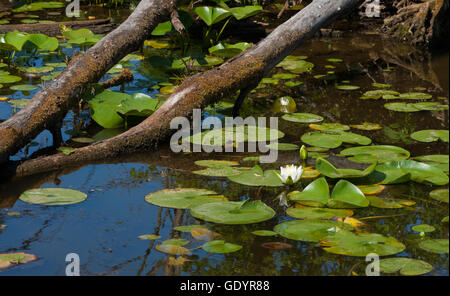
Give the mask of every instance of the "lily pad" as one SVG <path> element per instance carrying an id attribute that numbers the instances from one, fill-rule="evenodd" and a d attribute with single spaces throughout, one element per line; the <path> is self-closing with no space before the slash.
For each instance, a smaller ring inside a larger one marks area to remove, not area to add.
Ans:
<path id="1" fill-rule="evenodd" d="M 373 163 L 377 162 L 380 163 L 408 159 L 410 156 L 410 152 L 400 147 L 385 145 L 372 145 L 374 146 L 356 147 L 348 148 L 341 151 L 341 154 L 348 157 L 349 156 L 349 160 L 360 163 Z"/>
<path id="2" fill-rule="evenodd" d="M 316 206 L 324 206 L 328 202 L 330 194 L 329 186 L 325 178 L 319 178 L 308 185 L 303 191 L 299 192 L 292 192 L 288 195 L 289 199 L 293 201 L 297 201 L 306 202 L 307 205 Z"/>
<path id="3" fill-rule="evenodd" d="M 335 186 L 331 195 L 331 199 L 327 203 L 329 207 L 336 208 L 358 207 L 366 207 L 369 205 L 369 201 L 361 191 L 360 189 L 351 183 L 345 180 L 340 180 Z"/>
<path id="4" fill-rule="evenodd" d="M 82 192 L 70 189 L 60 188 L 39 188 L 25 191 L 19 198 L 21 200 L 27 203 L 33 204 L 53 206 L 58 205 L 67 205 L 74 204 L 82 202 L 87 199 L 87 195 Z"/>
<path id="5" fill-rule="evenodd" d="M 400 272 L 401 275 L 408 276 L 413 276 L 422 275 L 430 272 L 433 270 L 433 266 L 426 262 L 421 260 L 414 259 L 401 257 L 402 258 L 391 258 L 381 259 L 379 263 L 381 272 L 391 274 L 391 273 Z"/>
<path id="6" fill-rule="evenodd" d="M 438 201 L 442 202 L 449 203 L 449 190 L 448 188 L 446 189 L 436 189 L 430 192 L 430 197 Z"/>
<path id="7" fill-rule="evenodd" d="M 351 232 L 343 230 L 344 231 L 338 231 L 333 235 L 327 237 L 320 242 L 324 250 L 330 253 L 351 256 L 359 256 L 364 257 L 371 253 L 374 253 L 383 256 L 393 255 L 402 252 L 405 248 L 405 246 L 394 238 L 390 237 L 386 237 L 380 234 L 370 233 L 365 233 L 355 234 Z"/>
<path id="8" fill-rule="evenodd" d="M 400 112 L 418 112 L 423 110 L 421 109 L 420 109 L 414 104 L 407 103 L 403 102 L 396 102 L 394 103 L 388 103 L 384 105 L 385 108 L 389 110 Z"/>
<path id="9" fill-rule="evenodd" d="M 251 6 L 246 6 L 236 7 L 232 8 L 229 10 L 237 20 L 241 20 L 259 14 L 262 10 L 262 6 L 256 5 L 249 5 Z"/>
<path id="10" fill-rule="evenodd" d="M 282 116 L 282 119 L 293 122 L 302 123 L 315 123 L 323 121 L 325 119 L 321 116 L 309 113 L 293 113 L 291 114 L 286 114 Z"/>
<path id="11" fill-rule="evenodd" d="M 251 233 L 257 236 L 262 236 L 264 237 L 275 236 L 279 234 L 273 231 L 267 230 L 256 230 L 258 231 L 254 231 Z"/>
<path id="12" fill-rule="evenodd" d="M 227 18 L 233 14 L 228 10 L 218 7 L 201 6 L 195 8 L 194 11 L 208 26 L 211 26 Z"/>
<path id="13" fill-rule="evenodd" d="M 309 242 L 318 242 L 325 237 L 332 234 L 345 230 L 350 230 L 353 228 L 345 223 L 329 220 L 308 219 L 304 220 L 295 220 L 286 222 L 279 224 L 274 227 L 274 231 L 281 235 L 289 239 L 302 241 Z"/>
<path id="14" fill-rule="evenodd" d="M 446 185 L 449 181 L 449 177 L 444 172 L 437 168 L 429 165 L 411 160 L 404 160 L 400 161 L 396 161 L 385 163 L 376 167 L 375 172 L 370 175 L 382 184 L 393 184 L 402 183 L 409 180 L 409 179 L 416 182 L 421 183 L 427 182 L 436 185 Z"/>
<path id="15" fill-rule="evenodd" d="M 267 147 L 274 150 L 283 151 L 295 151 L 300 149 L 300 147 L 298 145 L 289 143 L 273 143 L 265 146 Z"/>
<path id="16" fill-rule="evenodd" d="M 382 90 L 378 89 L 377 90 L 373 90 L 365 92 L 362 96 L 361 99 L 376 99 L 392 97 L 398 96 L 400 93 L 396 91 L 390 90 L 380 89 Z"/>
<path id="17" fill-rule="evenodd" d="M 303 60 L 289 60 L 285 59 L 280 63 L 276 66 L 285 69 L 283 70 L 289 71 L 295 74 L 302 74 L 306 72 L 310 72 L 314 67 L 314 64 Z"/>
<path id="18" fill-rule="evenodd" d="M 225 202 L 204 204 L 192 208 L 191 211 L 193 217 L 213 223 L 235 225 L 256 223 L 268 220 L 275 216 L 275 211 L 262 202 L 260 201 L 247 201 L 240 202 Z"/>
<path id="19" fill-rule="evenodd" d="M 359 86 L 349 85 L 336 85 L 336 88 L 339 90 L 343 90 L 348 91 L 357 90 L 361 88 Z"/>
<path id="20" fill-rule="evenodd" d="M 287 215 L 299 219 L 331 219 L 335 217 L 342 217 L 353 216 L 353 210 L 341 209 L 315 208 L 303 206 L 297 206 L 295 207 L 291 207 L 286 210 Z"/>
<path id="21" fill-rule="evenodd" d="M 428 143 L 433 142 L 440 140 L 447 143 L 449 142 L 449 131 L 447 130 L 420 130 L 422 131 L 418 131 L 411 134 L 411 138 L 415 140 L 420 142 L 424 142 Z"/>
<path id="22" fill-rule="evenodd" d="M 37 260 L 38 258 L 34 255 L 21 252 L 17 252 L 19 253 L 6 253 L 0 254 L 0 271 L 18 264 L 24 264 L 33 261 Z"/>
<path id="23" fill-rule="evenodd" d="M 159 251 L 166 254 L 177 256 L 190 255 L 191 253 L 189 249 L 183 247 L 183 246 L 168 244 L 160 244 L 162 245 L 158 245 L 154 248 Z"/>
<path id="24" fill-rule="evenodd" d="M 449 252 L 449 239 L 430 239 L 419 242 L 418 246 L 423 249 L 430 252 L 440 254 L 448 254 Z"/>
<path id="25" fill-rule="evenodd" d="M 373 185 L 362 185 L 356 186 L 366 195 L 373 195 L 381 193 L 386 187 L 386 186 L 379 184 L 375 184 Z"/>
<path id="26" fill-rule="evenodd" d="M 397 209 L 414 205 L 416 204 L 416 202 L 409 200 L 404 199 L 388 198 L 383 198 L 373 195 L 367 196 L 367 198 L 370 201 L 370 205 L 377 208 L 390 209 Z"/>
<path id="27" fill-rule="evenodd" d="M 182 225 L 184 226 L 179 226 L 172 228 L 175 230 L 182 232 L 188 232 L 190 233 L 192 229 L 200 228 L 204 228 L 207 226 L 203 225 Z"/>
<path id="28" fill-rule="evenodd" d="M 139 239 L 144 240 L 156 240 L 160 238 L 160 236 L 159 235 L 151 234 L 144 234 L 146 235 L 142 235 L 138 236 Z"/>
<path id="29" fill-rule="evenodd" d="M 24 71 L 24 72 L 36 74 L 50 72 L 54 70 L 54 68 L 50 66 L 45 66 L 41 67 L 28 67 L 23 69 Z"/>
<path id="30" fill-rule="evenodd" d="M 432 97 L 432 95 L 424 93 L 418 92 L 413 92 L 409 93 L 404 93 L 399 95 L 399 98 L 402 99 L 419 100 L 424 100 L 431 99 Z"/>
<path id="31" fill-rule="evenodd" d="M 231 167 L 211 167 L 201 170 L 193 171 L 194 174 L 205 176 L 214 177 L 228 177 L 240 175 L 242 172 L 241 170 Z"/>
<path id="32" fill-rule="evenodd" d="M 202 227 L 198 228 L 192 228 L 190 232 L 193 238 L 194 238 L 199 241 L 212 241 L 221 237 L 221 235 L 206 228 Z"/>
<path id="33" fill-rule="evenodd" d="M 222 240 L 215 240 L 206 243 L 201 247 L 203 250 L 212 253 L 220 253 L 218 254 L 230 253 L 238 251 L 242 249 L 242 246 L 236 244 L 228 243 Z"/>
<path id="34" fill-rule="evenodd" d="M 357 125 L 350 125 L 350 127 L 361 130 L 369 131 L 378 130 L 382 129 L 382 126 L 378 124 L 374 123 L 372 123 L 364 122 L 364 123 Z"/>
<path id="35" fill-rule="evenodd" d="M 427 233 L 435 231 L 435 227 L 432 226 L 427 224 L 418 224 L 420 225 L 415 225 L 411 227 L 412 230 L 416 232 L 423 233 Z"/>
<path id="36" fill-rule="evenodd" d="M 363 170 L 349 169 L 338 169 L 331 164 L 331 163 L 326 160 L 322 158 L 318 158 L 316 161 L 316 168 L 321 174 L 331 178 L 358 178 L 367 176 L 373 172 L 378 164 L 375 163 Z"/>
<path id="37" fill-rule="evenodd" d="M 151 193 L 145 196 L 145 201 L 157 206 L 164 207 L 182 209 L 189 209 L 195 206 L 210 203 L 224 202 L 228 200 L 228 199 L 222 196 L 218 195 L 213 191 L 203 189 L 189 188 L 179 188 L 175 189 L 166 189 Z"/>
<path id="38" fill-rule="evenodd" d="M 10 87 L 10 89 L 14 90 L 23 91 L 29 91 L 37 89 L 38 87 L 34 85 L 27 85 L 23 84 L 25 85 L 15 85 Z"/>
<path id="39" fill-rule="evenodd" d="M 311 124 L 308 126 L 312 129 L 322 131 L 345 131 L 350 129 L 351 128 L 347 125 L 344 125 L 340 123 L 324 123 L 322 124 Z"/>
<path id="40" fill-rule="evenodd" d="M 236 183 L 249 186 L 266 186 L 273 187 L 284 186 L 283 182 L 279 178 L 276 170 L 268 170 L 264 171 L 258 166 L 252 167 L 252 169 L 245 171 L 238 175 L 228 177 L 228 179 Z"/>

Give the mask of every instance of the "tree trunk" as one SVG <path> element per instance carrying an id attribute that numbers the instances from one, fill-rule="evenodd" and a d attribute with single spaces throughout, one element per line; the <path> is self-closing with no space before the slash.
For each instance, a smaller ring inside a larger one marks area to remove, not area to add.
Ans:
<path id="1" fill-rule="evenodd" d="M 78 103 L 80 94 L 84 92 L 90 84 L 96 82 L 113 66 L 129 53 L 136 51 L 159 23 L 169 18 L 177 0 L 142 0 L 130 17 L 115 30 L 103 38 L 85 53 L 79 55 L 73 63 L 46 87 L 37 93 L 26 107 L 9 119 L 0 124 L 0 164 L 4 162 L 45 129 L 50 129 L 61 121 L 69 110 Z"/>
<path id="2" fill-rule="evenodd" d="M 46 23 L 24 24 L 16 24 L 0 25 L 0 34 L 2 34 L 16 30 L 20 32 L 33 33 L 40 33 L 55 37 L 61 35 L 61 25 L 65 25 L 65 26 L 74 30 L 82 29 L 83 28 L 91 30 L 94 34 L 102 34 L 109 33 L 117 27 L 117 24 L 111 23 L 109 19 L 100 19 L 96 20 L 92 20 L 72 21 L 64 22 Z"/>
<path id="3" fill-rule="evenodd" d="M 70 155 L 59 154 L 30 160 L 12 168 L 12 174 L 23 176 L 86 164 L 107 159 L 114 159 L 121 155 L 153 149 L 170 134 L 170 121 L 177 116 L 189 116 L 194 108 L 201 108 L 228 96 L 234 95 L 238 91 L 256 87 L 262 77 L 272 69 L 303 42 L 314 35 L 321 27 L 329 23 L 360 3 L 360 0 L 316 0 L 276 29 L 266 38 L 259 43 L 240 55 L 211 70 L 187 78 L 174 92 L 159 109 L 143 122 L 120 135 L 76 150 Z"/>

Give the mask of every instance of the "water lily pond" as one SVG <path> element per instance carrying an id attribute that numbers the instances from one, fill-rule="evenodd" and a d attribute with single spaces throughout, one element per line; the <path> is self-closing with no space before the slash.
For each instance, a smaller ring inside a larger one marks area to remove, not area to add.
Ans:
<path id="1" fill-rule="evenodd" d="M 0 182 L 0 275 L 65 275 L 67 253 L 77 253 L 81 259 L 81 275 L 365 275 L 367 253 L 379 253 L 381 275 L 448 275 L 449 247 L 449 168 L 448 53 L 424 54 L 412 47 L 381 39 L 378 35 L 351 32 L 337 38 L 321 36 L 306 42 L 274 68 L 249 95 L 240 112 L 241 117 L 278 117 L 278 129 L 267 133 L 279 140 L 277 162 L 270 164 L 259 163 L 259 153 L 173 153 L 167 143 L 157 150 L 99 163 Z M 52 145 L 52 134 L 46 130 L 10 160 L 18 160 L 53 152 L 69 154 L 75 149 L 115 136 L 151 115 L 187 76 L 221 64 L 258 41 L 226 30 L 223 37 L 208 31 L 214 44 L 204 44 L 205 40 L 193 39 L 187 49 L 175 36 L 170 24 L 161 24 L 141 50 L 127 56 L 104 76 L 101 81 L 116 77 L 124 68 L 133 72 L 134 81 L 106 89 L 96 84 L 94 91 L 84 95 L 80 108 L 69 111 L 62 125 L 63 144 L 56 152 Z M 66 62 L 77 51 L 83 52 L 103 37 L 88 31 L 72 31 L 68 29 L 57 38 L 15 32 L 0 38 L 0 122 L 7 120 L 27 104 L 32 97 L 67 66 Z M 245 9 L 229 11 L 205 7 L 195 11 L 207 29 L 216 25 L 218 33 L 228 18 L 231 23 L 253 17 L 260 21 L 272 20 L 277 13 L 251 6 Z M 231 116 L 235 96 L 203 109 L 203 118 Z M 42 10 L 14 12 L 7 20 L 15 24 L 14 14 L 42 14 Z M 111 10 L 117 22 L 122 21 L 129 11 Z M 295 165 L 289 181 L 280 167 Z M 248 128 L 241 143 L 253 139 L 254 135 Z M 109 13 L 105 10 L 98 10 L 97 19 Z M 60 21 L 56 13 L 47 16 Z M 417 57 L 410 64 L 404 58 Z M 61 12 L 57 6 L 47 11 Z"/>

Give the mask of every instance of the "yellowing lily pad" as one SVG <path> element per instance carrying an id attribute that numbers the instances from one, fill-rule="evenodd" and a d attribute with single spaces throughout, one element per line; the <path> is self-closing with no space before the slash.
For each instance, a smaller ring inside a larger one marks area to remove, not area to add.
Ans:
<path id="1" fill-rule="evenodd" d="M 377 208 L 390 209 L 396 209 L 414 205 L 417 203 L 416 202 L 409 200 L 404 199 L 388 198 L 382 198 L 377 196 L 371 195 L 366 197 L 370 201 L 370 205 Z"/>
<path id="2" fill-rule="evenodd" d="M 446 189 L 436 189 L 430 192 L 430 197 L 438 201 L 442 202 L 449 203 L 449 190 L 448 188 Z"/>

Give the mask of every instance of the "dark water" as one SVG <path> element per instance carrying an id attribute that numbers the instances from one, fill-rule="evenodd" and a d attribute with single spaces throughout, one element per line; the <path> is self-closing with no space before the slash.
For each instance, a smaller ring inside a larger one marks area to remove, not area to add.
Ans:
<path id="1" fill-rule="evenodd" d="M 0 253 L 21 252 L 35 254 L 40 260 L 3 271 L 0 275 L 64 275 L 66 265 L 65 258 L 68 253 L 78 253 L 81 259 L 81 274 L 86 275 L 346 275 L 350 273 L 364 274 L 365 266 L 364 258 L 336 255 L 325 252 L 314 243 L 299 242 L 278 237 L 267 238 L 254 236 L 251 231 L 262 229 L 271 229 L 278 223 L 292 219 L 285 214 L 285 208 L 273 200 L 282 189 L 261 189 L 240 185 L 223 178 L 201 177 L 190 172 L 199 169 L 193 162 L 199 159 L 230 159 L 240 161 L 246 154 L 174 154 L 164 145 L 159 151 L 129 157 L 116 164 L 91 165 L 61 173 L 51 173 L 0 183 L 0 225 L 7 225 L 6 229 L 0 229 Z M 418 143 L 408 138 L 412 132 L 424 129 L 448 129 L 448 111 L 405 113 L 389 111 L 383 107 L 384 100 L 359 100 L 364 91 L 373 89 L 371 82 L 387 83 L 400 92 L 421 91 L 448 98 L 449 86 L 448 81 L 449 53 L 432 56 L 404 45 L 383 40 L 378 35 L 362 35 L 354 33 L 336 39 L 318 38 L 308 42 L 295 51 L 294 55 L 306 55 L 315 66 L 311 74 L 302 74 L 299 79 L 306 84 L 293 88 L 280 85 L 261 89 L 250 95 L 242 110 L 242 116 L 280 116 L 270 111 L 272 101 L 281 96 L 292 96 L 296 102 L 298 112 L 308 112 L 324 116 L 326 122 L 339 122 L 345 124 L 372 122 L 382 124 L 383 130 L 357 133 L 370 137 L 374 144 L 388 144 L 404 147 L 414 156 L 429 154 L 449 154 L 448 143 Z M 448 238 L 448 224 L 441 223 L 441 219 L 448 215 L 448 204 L 437 202 L 428 197 L 430 191 L 439 187 L 410 182 L 401 185 L 389 186 L 381 195 L 410 199 L 418 203 L 414 206 L 402 209 L 379 209 L 372 207 L 355 210 L 355 218 L 386 216 L 381 218 L 363 219 L 369 231 L 395 237 L 406 245 L 406 251 L 394 256 L 410 257 L 423 260 L 433 265 L 434 269 L 429 275 L 448 275 L 448 256 L 431 253 L 419 248 L 411 237 L 411 226 L 424 223 L 436 226 L 436 231 L 426 235 L 433 238 Z M 254 199 L 258 196 L 278 213 L 275 218 L 265 222 L 239 226 L 224 226 L 196 220 L 185 210 L 162 208 L 146 203 L 144 199 L 146 194 L 162 189 L 192 187 L 210 189 L 233 200 Z M 243 245 L 242 251 L 223 255 L 208 253 L 200 249 L 195 250 L 182 267 L 174 267 L 168 264 L 168 255 L 159 252 L 154 248 L 157 243 L 138 239 L 138 235 L 155 233 L 161 235 L 161 240 L 178 237 L 186 238 L 192 242 L 186 247 L 192 249 L 202 244 L 188 234 L 174 231 L 174 226 L 204 223 L 210 229 L 221 234 L 227 242 Z M 76 189 L 88 194 L 88 199 L 80 204 L 54 207 L 31 205 L 17 199 L 26 188 L 55 187 Z M 121 89 L 129 93 L 144 92 L 154 96 L 157 91 L 148 92 L 147 88 L 161 80 L 153 76 L 147 60 L 131 62 L 136 80 Z M 301 144 L 300 137 L 308 129 L 302 125 L 279 120 L 280 129 L 287 134 L 286 142 Z M 327 58 L 339 58 L 345 61 L 336 65 L 336 78 L 325 83 L 312 77 L 326 72 Z M 51 144 L 51 133 L 45 132 L 33 141 L 38 144 L 18 153 L 13 159 L 19 159 Z M 279 160 L 275 166 L 298 161 L 298 152 L 280 152 Z M 291 243 L 293 248 L 285 250 L 272 250 L 264 248 L 261 244 L 273 241 Z M 89 120 L 86 113 L 81 115 L 88 135 L 92 136 L 102 129 Z M 357 91 L 338 91 L 333 84 L 345 80 L 362 88 Z M 37 90 L 27 95 L 0 88 L 0 95 L 12 98 L 31 98 Z M 6 119 L 14 114 L 9 103 L 0 102 L 0 119 Z M 80 117 L 69 113 L 64 122 L 64 131 L 71 130 Z M 38 66 L 47 61 L 62 58 L 58 56 L 37 58 L 30 63 Z M 63 140 L 68 141 L 71 136 L 65 132 Z M 65 54 L 71 55 L 73 49 L 64 49 Z M 277 68 L 269 76 L 284 71 Z M 391 72 L 382 71 L 390 66 L 394 67 Z M 24 82 L 38 84 L 37 79 Z M 10 211 L 21 214 L 10 216 Z"/>

